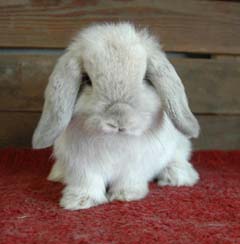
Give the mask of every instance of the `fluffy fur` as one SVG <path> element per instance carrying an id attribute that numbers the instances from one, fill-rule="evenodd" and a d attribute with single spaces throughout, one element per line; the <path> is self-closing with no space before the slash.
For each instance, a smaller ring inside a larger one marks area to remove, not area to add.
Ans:
<path id="1" fill-rule="evenodd" d="M 55 66 L 45 93 L 45 102 L 42 116 L 33 138 L 33 147 L 38 148 L 50 146 L 54 143 L 54 154 L 56 158 L 56 162 L 48 178 L 54 181 L 60 181 L 66 184 L 60 204 L 64 208 L 73 210 L 87 208 L 110 201 L 116 200 L 129 201 L 143 198 L 148 193 L 148 182 L 157 177 L 159 185 L 190 186 L 197 182 L 199 176 L 188 161 L 191 153 L 191 144 L 189 138 L 199 136 L 199 125 L 189 108 L 184 88 L 179 77 L 161 49 L 157 41 L 144 30 L 136 30 L 133 25 L 127 23 L 95 25 L 81 31 Z M 88 84 L 84 81 L 87 73 Z"/>

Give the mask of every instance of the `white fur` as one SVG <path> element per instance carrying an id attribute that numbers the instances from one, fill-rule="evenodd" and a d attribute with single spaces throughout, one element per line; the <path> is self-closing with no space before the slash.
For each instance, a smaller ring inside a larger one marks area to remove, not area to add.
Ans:
<path id="1" fill-rule="evenodd" d="M 36 148 L 50 146 L 54 141 L 54 154 L 57 160 L 49 176 L 49 180 L 60 181 L 66 184 L 60 204 L 64 208 L 73 210 L 92 207 L 112 200 L 124 200 L 129 201 L 143 198 L 148 192 L 148 182 L 157 177 L 159 185 L 193 185 L 199 178 L 197 173 L 188 161 L 191 153 L 191 145 L 188 138 L 198 136 L 199 128 L 197 121 L 189 109 L 185 92 L 180 79 L 160 48 L 155 39 L 144 30 L 137 30 L 131 25 L 126 23 L 91 26 L 80 32 L 56 66 L 51 76 L 45 95 L 45 104 L 42 116 L 33 138 L 33 144 Z M 78 92 L 82 73 L 87 73 L 91 80 L 93 86 L 85 86 Z M 147 79 L 153 84 L 148 84 Z"/>

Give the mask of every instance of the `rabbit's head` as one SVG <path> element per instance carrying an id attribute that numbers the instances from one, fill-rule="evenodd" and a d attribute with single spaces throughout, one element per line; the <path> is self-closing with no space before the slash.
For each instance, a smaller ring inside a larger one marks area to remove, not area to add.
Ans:
<path id="1" fill-rule="evenodd" d="M 154 122 L 158 121 L 161 111 L 165 111 L 178 129 L 188 137 L 198 137 L 199 127 L 197 121 L 189 109 L 185 92 L 180 79 L 162 51 L 157 41 L 144 30 L 137 30 L 131 25 L 127 23 L 119 24 L 105 24 L 92 26 L 81 31 L 67 51 L 59 60 L 54 69 L 45 93 L 45 102 L 42 116 L 33 138 L 33 147 L 38 148 L 52 145 L 55 139 L 71 120 L 73 114 L 77 114 L 84 122 L 85 129 L 101 131 L 105 133 L 116 133 L 136 135 L 142 135 Z"/>
<path id="2" fill-rule="evenodd" d="M 147 64 L 147 53 L 140 39 L 130 25 L 121 25 L 116 28 L 112 26 L 101 26 L 97 28 L 88 29 L 80 33 L 77 39 L 81 41 L 75 43 L 74 49 L 81 50 L 81 60 L 83 73 L 82 80 L 82 88 L 80 91 L 79 99 L 76 105 L 76 110 L 85 120 L 84 127 L 104 132 L 139 135 L 148 128 L 152 120 L 152 110 L 157 109 L 160 101 L 153 88 L 147 87 L 146 80 L 144 80 Z"/>

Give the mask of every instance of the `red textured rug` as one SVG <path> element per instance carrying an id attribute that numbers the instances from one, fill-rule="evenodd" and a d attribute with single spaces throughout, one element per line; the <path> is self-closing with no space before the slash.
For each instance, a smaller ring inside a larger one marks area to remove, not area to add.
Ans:
<path id="1" fill-rule="evenodd" d="M 70 243 L 139 243 L 190 244 L 197 243 L 212 244 L 219 243 L 228 244 L 240 243 L 240 151 L 230 152 L 198 152 L 194 154 L 193 159 L 194 164 L 201 176 L 201 180 L 194 188 L 184 187 L 158 187 L 153 183 L 150 188 L 150 194 L 143 200 L 136 202 L 115 202 L 90 209 L 71 212 L 61 209 L 58 204 L 62 188 L 61 184 L 46 181 L 46 177 L 53 162 L 49 160 L 50 150 L 42 150 L 38 151 L 14 149 L 0 150 L 0 243 L 8 244 L 15 243 L 57 243 L 61 244 Z"/>

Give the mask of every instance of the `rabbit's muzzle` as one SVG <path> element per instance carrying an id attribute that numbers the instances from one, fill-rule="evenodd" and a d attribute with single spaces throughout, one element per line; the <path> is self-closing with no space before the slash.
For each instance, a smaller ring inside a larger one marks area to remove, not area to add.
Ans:
<path id="1" fill-rule="evenodd" d="M 114 133 L 129 134 L 138 135 L 139 133 L 139 127 L 140 119 L 138 115 L 130 105 L 123 103 L 114 103 L 114 104 L 108 107 L 105 112 L 103 116 L 102 126 L 102 130 L 107 133 Z"/>

